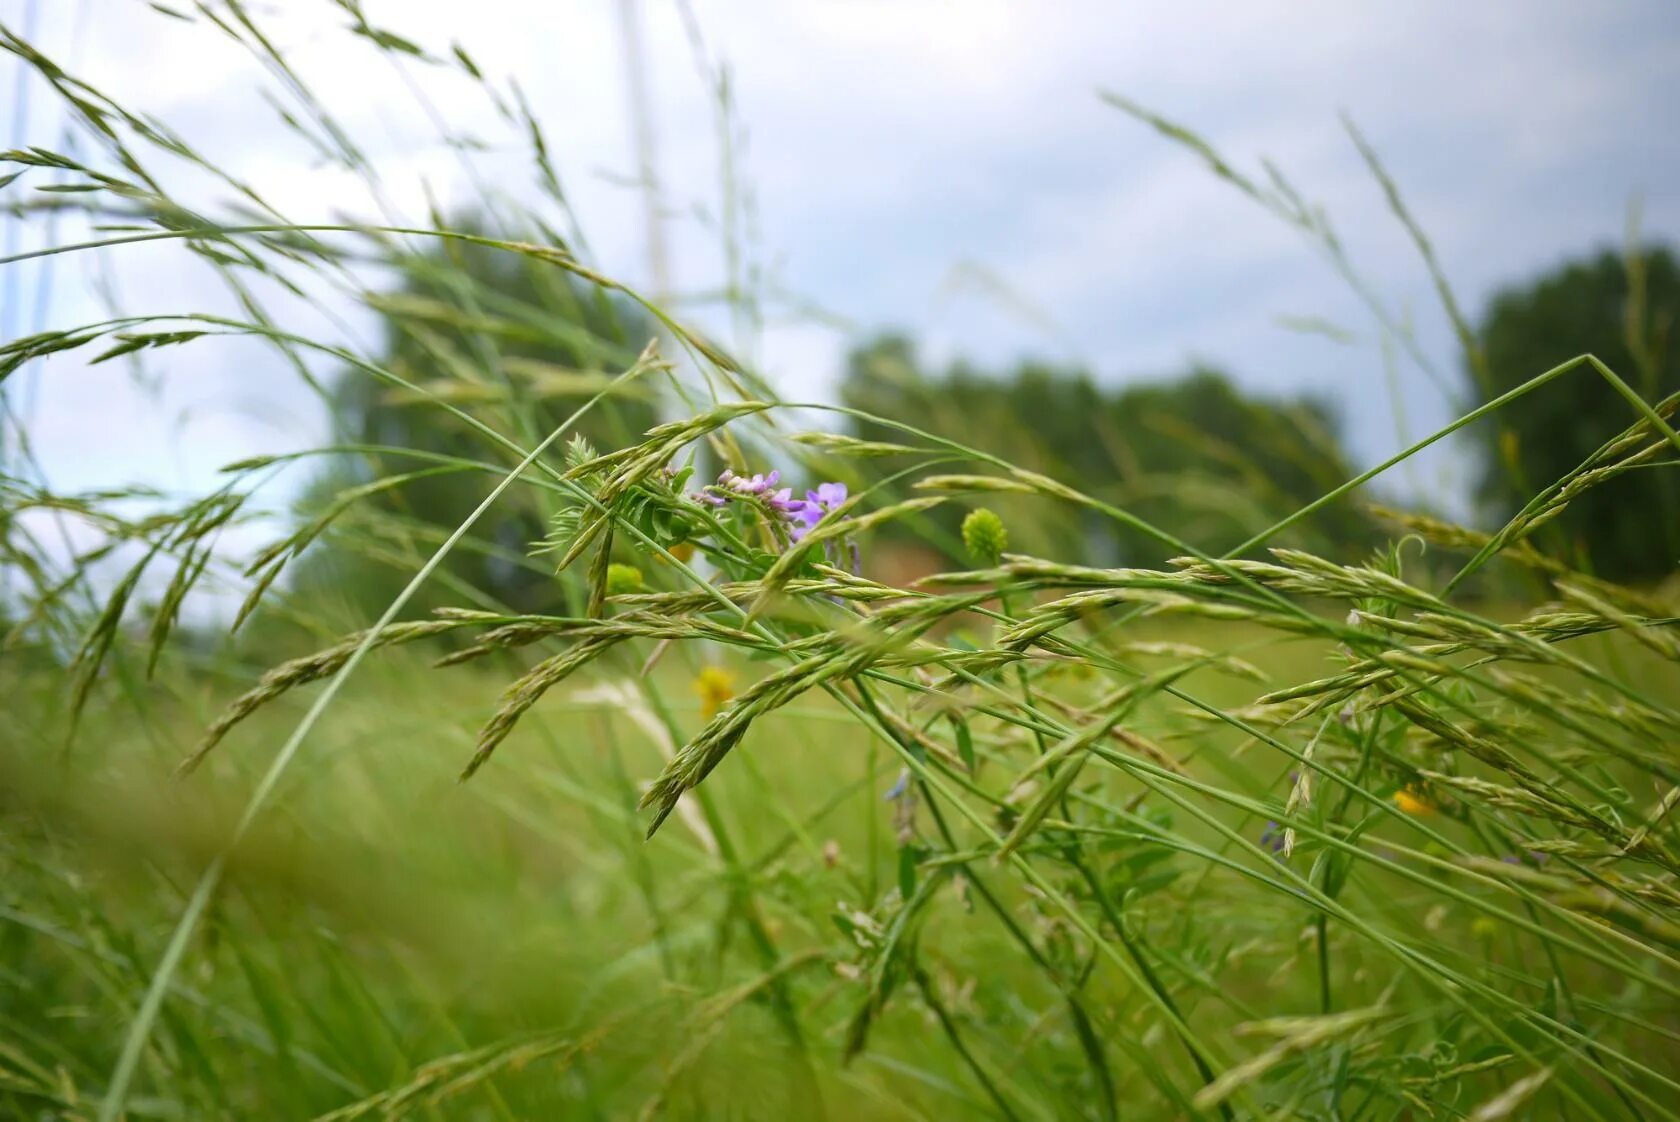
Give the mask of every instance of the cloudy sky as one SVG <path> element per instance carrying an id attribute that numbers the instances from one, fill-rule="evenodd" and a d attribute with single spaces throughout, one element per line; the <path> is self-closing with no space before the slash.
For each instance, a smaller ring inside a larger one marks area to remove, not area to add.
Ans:
<path id="1" fill-rule="evenodd" d="M 1370 462 L 1452 417 L 1451 403 L 1415 364 L 1397 367 L 1404 412 L 1398 424 L 1373 320 L 1310 244 L 1098 94 L 1112 90 L 1196 129 L 1244 170 L 1269 159 L 1332 217 L 1356 264 L 1446 377 L 1459 366 L 1427 276 L 1342 127 L 1344 112 L 1379 150 L 1471 310 L 1497 287 L 1585 250 L 1619 243 L 1635 200 L 1648 237 L 1680 235 L 1680 5 L 1553 3 L 996 3 L 980 0 L 638 1 L 676 291 L 715 292 L 724 275 L 720 218 L 724 195 L 716 75 L 726 65 L 733 99 L 738 181 L 751 204 L 742 235 L 778 300 L 752 353 L 789 397 L 827 394 L 849 341 L 885 326 L 912 331 L 932 356 L 1001 366 L 1026 353 L 1081 363 L 1111 381 L 1173 374 L 1194 359 L 1220 364 L 1257 390 L 1318 390 L 1337 402 L 1359 459 Z M 283 86 L 213 26 L 160 16 L 138 0 L 0 0 L 0 19 L 134 108 L 144 108 L 301 222 L 347 213 L 422 218 L 427 195 L 465 206 L 484 188 L 535 196 L 528 162 L 499 154 L 517 137 L 455 67 L 394 64 L 345 31 L 346 13 L 326 0 L 273 0 L 250 9 L 379 168 L 380 196 L 314 161 L 260 92 Z M 170 353 L 141 385 L 119 364 L 44 363 L 11 386 L 53 482 L 71 488 L 140 479 L 173 489 L 202 487 L 217 465 L 254 452 L 304 447 L 323 430 L 319 407 L 266 351 L 221 343 Z M 619 0 L 366 0 L 367 18 L 444 57 L 459 42 L 501 90 L 515 77 L 540 120 L 594 257 L 609 273 L 651 285 L 628 102 Z M 133 312 L 227 307 L 215 278 L 178 248 L 165 245 L 0 268 L 8 333 L 102 317 L 100 285 Z M 7 144 L 62 145 L 63 113 L 40 83 L 13 88 L 15 62 L 0 58 Z M 7 252 L 82 233 L 35 223 L 5 229 Z M 471 163 L 439 141 L 436 122 L 491 146 Z M 229 193 L 183 173 L 178 190 L 208 203 Z M 701 302 L 687 312 L 729 340 L 730 319 Z M 1353 333 L 1339 341 L 1288 326 L 1311 316 Z M 371 342 L 353 316 L 344 338 Z"/>

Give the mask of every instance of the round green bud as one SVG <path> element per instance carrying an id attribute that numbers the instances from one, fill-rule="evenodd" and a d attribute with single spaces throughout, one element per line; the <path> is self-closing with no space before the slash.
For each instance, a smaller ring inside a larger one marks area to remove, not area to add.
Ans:
<path id="1" fill-rule="evenodd" d="M 977 508 L 966 516 L 961 527 L 962 540 L 971 557 L 983 564 L 996 565 L 1008 546 L 1008 535 L 1002 519 L 989 508 Z"/>
<path id="2" fill-rule="evenodd" d="M 608 595 L 619 595 L 641 592 L 644 587 L 644 578 L 640 569 L 633 565 L 613 563 L 608 566 L 606 581 L 606 590 Z"/>

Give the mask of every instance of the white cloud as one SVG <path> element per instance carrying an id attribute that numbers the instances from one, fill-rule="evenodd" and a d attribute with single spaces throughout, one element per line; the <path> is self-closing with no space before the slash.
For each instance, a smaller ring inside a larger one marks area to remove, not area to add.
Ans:
<path id="1" fill-rule="evenodd" d="M 1417 314 L 1422 338 L 1444 368 L 1455 363 L 1424 274 L 1340 129 L 1336 112 L 1349 111 L 1383 154 L 1473 309 L 1496 284 L 1618 235 L 1627 198 L 1643 189 L 1647 230 L 1672 237 L 1680 228 L 1680 142 L 1666 120 L 1680 97 L 1680 16 L 1668 6 L 1259 3 L 1021 5 L 973 0 L 826 0 L 794 4 L 693 0 L 711 57 L 727 59 L 748 142 L 744 171 L 758 203 L 759 251 L 790 288 L 862 326 L 901 325 L 927 336 L 936 350 L 999 366 L 1023 349 L 1082 358 L 1108 376 L 1161 372 L 1201 355 L 1266 388 L 1339 388 L 1360 453 L 1372 459 L 1394 442 L 1377 357 L 1278 329 L 1278 314 L 1318 314 L 1364 327 L 1345 289 L 1303 244 L 1153 133 L 1098 101 L 1095 88 L 1110 87 L 1197 127 L 1245 168 L 1270 155 L 1330 209 L 1379 289 Z M 595 253 L 609 271 L 643 281 L 641 212 L 633 193 L 598 174 L 632 170 L 616 5 L 598 2 L 369 2 L 370 18 L 438 50 L 459 40 L 496 80 L 515 73 L 540 116 Z M 149 107 L 301 220 L 378 210 L 346 177 L 309 164 L 254 93 L 261 69 L 218 33 L 152 16 L 138 6 L 117 8 L 90 30 L 83 67 L 123 97 Z M 56 476 L 84 483 L 161 474 L 180 486 L 201 479 L 210 456 L 187 451 L 283 442 L 273 422 L 310 413 L 279 365 L 254 355 L 236 366 L 185 349 L 168 357 L 171 376 L 189 383 L 198 419 L 170 431 L 177 396 L 154 408 L 107 380 L 96 398 L 56 372 L 41 394 L 39 443 Z M 275 39 L 376 161 L 393 214 L 418 214 L 429 186 L 458 205 L 470 201 L 474 182 L 436 138 L 397 70 L 342 30 L 343 13 L 324 2 L 276 5 Z M 715 288 L 723 266 L 715 225 L 721 188 L 716 111 L 675 4 L 650 0 L 642 6 L 669 207 L 713 216 L 672 230 L 678 282 L 689 289 Z M 763 341 L 764 365 L 793 396 L 829 387 L 845 342 L 832 328 L 781 323 Z M 130 295 L 191 308 L 214 298 L 201 270 L 126 251 L 111 259 Z M 479 89 L 433 67 L 408 66 L 452 131 L 514 140 Z M 1055 332 L 972 286 L 952 294 L 951 277 L 974 262 L 1056 322 Z M 513 153 L 481 159 L 497 189 L 530 182 L 528 167 Z M 1445 409 L 1415 373 L 1406 394 L 1418 424 L 1440 423 Z M 44 47 L 67 51 L 69 30 L 62 11 L 42 31 Z M 31 141 L 53 143 L 57 128 L 37 111 Z M 66 291 L 60 317 L 92 306 Z"/>

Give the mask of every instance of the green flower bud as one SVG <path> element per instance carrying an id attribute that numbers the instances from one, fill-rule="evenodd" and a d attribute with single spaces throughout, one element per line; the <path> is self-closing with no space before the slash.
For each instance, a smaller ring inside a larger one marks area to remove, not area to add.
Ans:
<path id="1" fill-rule="evenodd" d="M 966 516 L 961 527 L 961 536 L 968 552 L 979 564 L 996 565 L 1008 546 L 1008 535 L 1002 519 L 989 508 L 977 508 Z"/>
<path id="2" fill-rule="evenodd" d="M 641 570 L 633 565 L 614 563 L 608 566 L 606 581 L 606 590 L 608 595 L 619 595 L 641 592 L 644 587 L 644 579 Z"/>

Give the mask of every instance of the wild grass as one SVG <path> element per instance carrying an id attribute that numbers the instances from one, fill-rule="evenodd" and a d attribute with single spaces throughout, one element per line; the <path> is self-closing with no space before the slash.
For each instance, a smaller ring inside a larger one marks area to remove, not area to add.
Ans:
<path id="1" fill-rule="evenodd" d="M 587 263 L 538 123 L 464 55 L 431 54 L 346 8 L 370 51 L 455 67 L 502 107 L 538 169 L 548 212 L 491 196 L 492 233 L 395 220 L 295 222 L 224 176 L 240 205 L 216 211 L 177 194 L 159 163 L 218 178 L 213 159 L 4 32 L 80 121 L 89 155 L 34 149 L 4 154 L 22 175 L 54 174 L 49 203 L 97 225 L 85 239 L 0 260 L 171 246 L 226 281 L 238 311 L 124 316 L 3 341 L 0 377 L 83 353 L 166 365 L 177 349 L 255 338 L 333 402 L 324 368 L 419 404 L 466 443 L 405 449 L 336 433 L 331 447 L 231 464 L 214 492 L 174 503 L 124 493 L 56 494 L 33 466 L 19 416 L 7 418 L 5 726 L 0 736 L 0 1110 L 10 1117 L 783 1117 L 1660 1119 L 1680 1116 L 1680 856 L 1672 811 L 1680 796 L 1680 635 L 1672 590 L 1618 588 L 1547 555 L 1535 532 L 1578 494 L 1627 470 L 1673 470 L 1675 398 L 1650 403 L 1591 355 L 1545 372 L 1242 542 L 1184 542 L 1116 504 L 967 444 L 875 416 L 891 444 L 835 432 L 853 409 L 781 401 L 745 360 Z M 1394 544 L 1372 556 L 1328 557 L 1272 543 L 1430 445 L 1561 378 L 1595 378 L 1628 401 L 1628 428 L 1493 533 L 1393 512 Z M 559 407 L 502 359 L 512 337 L 575 347 L 577 292 L 635 301 L 652 338 L 599 340 Z M 1011 520 L 1106 519 L 1166 544 L 1180 559 L 1158 571 L 1011 552 Z M 242 6 L 192 12 L 252 51 L 294 98 L 287 122 L 372 185 L 376 172 Z M 439 245 L 505 254 L 550 285 L 523 301 L 451 272 L 452 301 L 382 300 L 369 277 L 436 265 Z M 889 524 L 921 525 L 935 508 L 965 513 L 965 563 L 913 583 L 876 580 L 873 547 Z M 1181 127 L 1122 102 L 1316 240 L 1363 294 L 1332 229 L 1278 173 L 1262 188 Z M 356 618 L 287 580 L 325 550 L 400 573 L 377 615 Z M 423 379 L 318 326 L 332 306 L 375 307 L 447 375 Z M 764 493 L 711 480 L 719 469 L 851 482 L 800 539 Z M 280 528 L 263 504 L 281 470 L 353 461 L 368 474 Z M 440 531 L 376 501 L 434 477 L 483 478 L 478 500 Z M 499 602 L 452 564 L 468 552 L 538 575 L 559 592 L 539 611 Z M 668 420 L 604 450 L 577 434 L 632 387 L 656 392 Z M 1534 601 L 1489 600 L 1470 579 L 1503 568 L 1545 588 Z M 1463 318 L 1397 188 L 1359 140 L 1460 325 Z M 548 527 L 542 542 L 509 544 L 484 528 L 510 507 Z M 237 633 L 212 640 L 193 598 L 216 604 Z M 241 555 L 223 543 L 234 531 L 272 534 L 268 547 Z"/>

